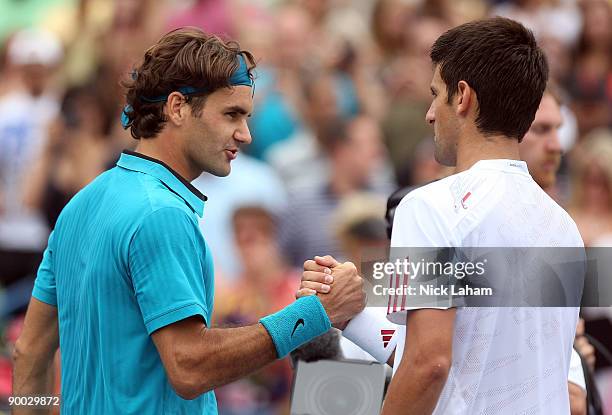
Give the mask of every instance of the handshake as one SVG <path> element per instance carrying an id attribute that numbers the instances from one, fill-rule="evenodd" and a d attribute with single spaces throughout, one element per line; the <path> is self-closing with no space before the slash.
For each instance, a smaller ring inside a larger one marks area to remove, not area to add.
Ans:
<path id="1" fill-rule="evenodd" d="M 307 260 L 304 264 L 304 270 L 300 287 L 296 294 L 296 298 L 317 294 L 333 326 L 339 329 L 343 330 L 351 319 L 365 308 L 366 296 L 364 289 L 362 277 L 358 275 L 355 265 L 351 262 L 339 263 L 332 257 L 328 255 L 323 257 L 316 256 L 313 260 Z"/>

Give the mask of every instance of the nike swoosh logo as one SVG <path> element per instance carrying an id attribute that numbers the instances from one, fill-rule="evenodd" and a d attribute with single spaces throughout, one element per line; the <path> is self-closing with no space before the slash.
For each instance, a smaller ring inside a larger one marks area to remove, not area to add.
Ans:
<path id="1" fill-rule="evenodd" d="M 291 336 L 292 338 L 295 332 L 299 326 L 300 325 L 304 326 L 304 320 L 301 318 L 296 321 L 295 325 L 291 334 Z"/>

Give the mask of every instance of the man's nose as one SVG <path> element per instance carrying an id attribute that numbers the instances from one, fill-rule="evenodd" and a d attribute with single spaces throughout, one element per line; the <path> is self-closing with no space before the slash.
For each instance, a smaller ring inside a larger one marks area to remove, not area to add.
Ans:
<path id="1" fill-rule="evenodd" d="M 562 152 L 562 148 L 561 143 L 559 136 L 558 130 L 555 130 L 548 136 L 546 146 L 548 151 L 553 152 Z"/>
<path id="2" fill-rule="evenodd" d="M 246 120 L 244 120 L 244 121 L 240 128 L 235 131 L 234 135 L 234 139 L 244 144 L 249 144 L 252 142 L 252 138 L 248 124 Z"/>
<path id="3" fill-rule="evenodd" d="M 431 124 L 435 121 L 435 113 L 433 109 L 433 104 L 428 110 L 426 114 L 426 121 Z"/>

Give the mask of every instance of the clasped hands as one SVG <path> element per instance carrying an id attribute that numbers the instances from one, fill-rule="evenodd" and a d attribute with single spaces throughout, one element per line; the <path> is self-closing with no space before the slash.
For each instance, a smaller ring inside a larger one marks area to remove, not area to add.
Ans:
<path id="1" fill-rule="evenodd" d="M 311 295 L 318 295 L 333 326 L 340 329 L 344 328 L 353 317 L 364 309 L 366 301 L 366 296 L 362 277 L 358 273 L 354 264 L 350 262 L 339 263 L 331 255 L 313 257 L 314 259 L 305 261 L 300 287 L 296 293 L 296 298 Z"/>

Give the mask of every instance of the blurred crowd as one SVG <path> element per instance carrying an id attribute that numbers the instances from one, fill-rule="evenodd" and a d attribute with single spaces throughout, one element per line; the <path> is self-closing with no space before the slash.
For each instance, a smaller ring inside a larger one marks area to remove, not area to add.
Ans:
<path id="1" fill-rule="evenodd" d="M 148 46 L 170 29 L 192 25 L 224 37 L 235 38 L 258 58 L 254 113 L 249 123 L 254 142 L 233 162 L 230 177 L 201 176 L 193 184 L 208 196 L 201 228 L 215 256 L 217 288 L 214 325 L 251 323 L 292 301 L 305 259 L 324 253 L 359 264 L 365 250 L 386 245 L 387 237 L 384 219 L 386 197 L 399 188 L 423 184 L 453 173 L 434 162 L 432 132 L 424 117 L 431 99 L 429 47 L 443 31 L 460 23 L 489 15 L 500 15 L 519 20 L 533 30 L 549 59 L 551 77 L 561 94 L 563 123 L 559 131 L 559 145 L 543 150 L 553 165 L 561 157 L 559 178 L 550 193 L 574 216 L 587 246 L 612 246 L 612 0 L 257 0 L 0 0 L 0 330 L 0 402 L 10 395 L 10 350 L 17 335 L 46 239 L 65 203 L 96 176 L 114 165 L 121 151 L 137 144 L 119 124 L 124 100 L 121 84 Z M 221 414 L 286 414 L 293 375 L 288 363 L 282 360 L 252 376 L 217 390 Z M 609 348 L 612 344 L 612 330 L 596 330 L 596 326 L 609 327 L 610 313 L 584 313 L 588 324 Z M 597 360 L 602 398 L 612 407 L 612 384 L 604 358 Z"/>

